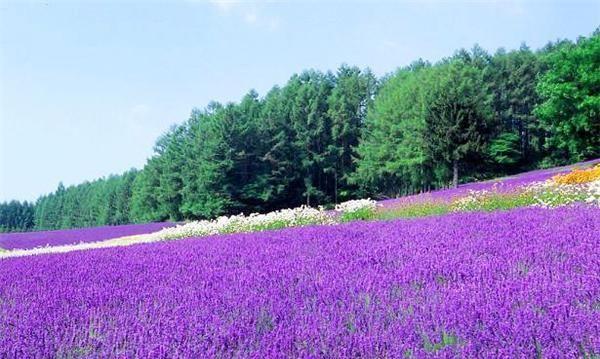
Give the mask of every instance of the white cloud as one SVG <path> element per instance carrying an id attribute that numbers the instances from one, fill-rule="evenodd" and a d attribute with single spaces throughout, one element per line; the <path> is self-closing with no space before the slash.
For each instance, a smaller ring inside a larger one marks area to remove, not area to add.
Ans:
<path id="1" fill-rule="evenodd" d="M 384 39 L 382 43 L 385 48 L 396 48 L 398 47 L 398 43 L 394 41 L 387 39 L 385 41 Z"/>
<path id="2" fill-rule="evenodd" d="M 512 0 L 514 1 L 507 1 L 505 7 L 506 11 L 515 16 L 521 16 L 525 14 L 525 7 L 522 1 Z"/>
<path id="3" fill-rule="evenodd" d="M 487 5 L 492 6 L 496 8 L 500 11 L 502 11 L 510 15 L 516 16 L 520 16 L 525 14 L 526 10 L 525 9 L 525 0 L 480 0 L 473 3 L 480 5 Z"/>
<path id="4" fill-rule="evenodd" d="M 225 12 L 229 12 L 237 3 L 236 1 L 232 0 L 209 0 L 209 3 L 213 5 L 219 9 L 221 11 Z"/>
<path id="5" fill-rule="evenodd" d="M 147 105 L 143 104 L 139 104 L 132 107 L 131 106 L 130 112 L 132 116 L 136 118 L 144 116 L 150 113 L 150 107 Z"/>
<path id="6" fill-rule="evenodd" d="M 218 9 L 222 15 L 231 15 L 239 18 L 249 25 L 257 26 L 265 28 L 269 30 L 274 31 L 280 28 L 281 22 L 280 18 L 276 16 L 265 15 L 264 11 L 259 11 L 261 6 L 266 3 L 254 2 L 246 2 L 239 0 L 208 0 L 208 3 Z M 191 2 L 195 0 L 187 0 Z"/>
<path id="7" fill-rule="evenodd" d="M 249 24 L 253 24 L 257 23 L 258 19 L 258 16 L 254 10 L 247 12 L 244 16 L 244 20 Z"/>
<path id="8" fill-rule="evenodd" d="M 281 22 L 279 17 L 272 17 L 269 22 L 269 29 L 273 31 L 277 30 L 280 26 L 280 22 Z"/>

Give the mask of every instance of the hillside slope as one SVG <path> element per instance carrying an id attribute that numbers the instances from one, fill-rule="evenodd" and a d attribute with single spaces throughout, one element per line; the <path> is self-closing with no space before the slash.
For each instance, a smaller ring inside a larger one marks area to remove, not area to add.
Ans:
<path id="1" fill-rule="evenodd" d="M 175 223 L 154 223 L 84 228 L 80 229 L 21 233 L 0 234 L 0 249 L 14 250 L 9 254 L 5 253 L 0 258 L 8 256 L 58 252 L 94 248 L 96 242 L 106 241 L 96 247 L 131 244 L 156 240 L 174 239 L 220 233 L 244 232 L 312 224 L 327 224 L 356 219 L 387 219 L 401 217 L 416 217 L 434 214 L 443 214 L 451 212 L 478 209 L 478 206 L 469 205 L 469 209 L 459 204 L 461 200 L 480 202 L 490 199 L 488 195 L 501 196 L 490 200 L 508 202 L 499 206 L 487 206 L 487 209 L 510 208 L 542 203 L 533 197 L 559 197 L 551 200 L 567 203 L 581 201 L 581 194 L 588 190 L 584 187 L 571 188 L 566 192 L 559 188 L 553 193 L 529 193 L 527 198 L 518 198 L 523 189 L 548 181 L 551 177 L 578 169 L 589 169 L 600 163 L 600 159 L 594 160 L 563 167 L 533 171 L 498 179 L 461 185 L 457 188 L 442 190 L 394 199 L 384 200 L 377 203 L 366 201 L 350 201 L 337 207 L 335 211 L 324 211 L 307 208 L 299 208 L 270 213 L 260 216 L 244 216 L 222 217 L 212 221 L 194 222 L 168 230 L 162 229 L 175 226 Z M 49 246 L 62 248 L 37 250 L 37 248 Z M 146 236 L 133 239 L 129 236 L 141 234 Z M 126 238 L 128 242 L 118 242 L 116 238 Z M 594 193 L 600 205 L 600 193 Z M 148 238 L 148 234 L 155 235 L 155 238 Z M 472 198 L 473 193 L 479 193 Z M 600 174 L 600 168 L 596 171 Z M 566 200 L 560 200 L 565 196 Z"/>
<path id="2" fill-rule="evenodd" d="M 575 206 L 554 209 L 529 208 L 489 213 L 465 213 L 411 220 L 356 222 L 343 225 L 297 228 L 249 234 L 239 234 L 61 254 L 9 259 L 0 261 L 0 333 L 0 357 L 115 357 L 424 357 L 572 357 L 597 355 L 600 347 L 598 302 L 600 287 L 597 276 L 600 270 L 600 208 Z"/>

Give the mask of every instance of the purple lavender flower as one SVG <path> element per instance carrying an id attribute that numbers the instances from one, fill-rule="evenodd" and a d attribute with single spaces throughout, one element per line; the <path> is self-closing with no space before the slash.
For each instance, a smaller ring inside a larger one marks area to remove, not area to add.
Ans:
<path id="1" fill-rule="evenodd" d="M 512 176 L 490 180 L 465 184 L 461 185 L 456 188 L 438 190 L 430 192 L 381 201 L 378 203 L 385 208 L 398 207 L 412 204 L 428 202 L 450 202 L 455 199 L 466 195 L 470 191 L 477 191 L 494 189 L 499 192 L 509 192 L 534 182 L 539 182 L 544 181 L 558 174 L 570 172 L 574 168 L 591 166 L 597 163 L 600 163 L 600 159 L 596 159 L 562 167 L 558 167 L 527 172 Z"/>
<path id="2" fill-rule="evenodd" d="M 162 223 L 152 223 L 110 226 L 60 230 L 17 233 L 0 233 L 0 248 L 9 249 L 27 249 L 49 245 L 53 246 L 70 244 L 74 244 L 82 242 L 95 242 L 118 237 L 150 233 L 161 230 L 163 228 L 174 226 L 176 223 L 164 222 Z"/>
<path id="3" fill-rule="evenodd" d="M 600 208 L 575 206 L 552 209 L 528 208 L 492 213 L 466 213 L 410 220 L 375 222 L 356 222 L 334 226 L 318 226 L 257 233 L 227 235 L 141 245 L 0 260 L 0 357 L 18 358 L 43 357 L 447 357 L 572 357 L 600 354 L 600 235 Z"/>

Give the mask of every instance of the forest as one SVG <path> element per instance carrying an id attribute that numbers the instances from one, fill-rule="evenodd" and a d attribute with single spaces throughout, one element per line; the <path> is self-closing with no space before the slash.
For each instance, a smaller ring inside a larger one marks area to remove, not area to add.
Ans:
<path id="1" fill-rule="evenodd" d="M 499 48 L 493 55 L 476 45 L 435 63 L 419 60 L 379 79 L 368 69 L 343 65 L 334 72 L 309 70 L 293 75 L 283 86 L 275 86 L 262 97 L 252 89 L 237 103 L 211 103 L 203 108 L 195 108 L 185 122 L 174 126 L 156 141 L 153 155 L 142 168 L 67 187 L 60 183 L 55 192 L 41 196 L 34 203 L 14 201 L 0 203 L 0 232 L 70 228 L 143 222 L 213 218 L 219 215 L 268 211 L 302 205 L 327 206 L 354 198 L 387 198 L 454 186 L 463 182 L 496 177 L 534 168 L 542 168 L 600 157 L 600 28 L 590 36 L 553 42 L 535 51 L 524 45 L 510 52 Z"/>

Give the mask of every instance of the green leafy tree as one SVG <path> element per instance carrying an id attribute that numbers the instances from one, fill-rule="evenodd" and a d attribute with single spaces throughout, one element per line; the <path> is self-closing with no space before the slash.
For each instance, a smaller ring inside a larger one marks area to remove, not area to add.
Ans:
<path id="1" fill-rule="evenodd" d="M 366 126 L 357 150 L 357 167 L 351 178 L 352 182 L 361 186 L 363 195 L 389 196 L 410 193 L 427 188 L 431 183 L 430 160 L 426 151 L 424 133 L 425 129 L 426 91 L 431 71 L 429 63 L 419 61 L 389 77 L 381 87 L 366 117 Z"/>
<path id="2" fill-rule="evenodd" d="M 548 71 L 542 76 L 537 86 L 538 92 L 543 102 L 535 109 L 535 113 L 540 119 L 542 125 L 548 133 L 546 146 L 552 153 L 551 157 L 558 162 L 575 161 L 600 156 L 600 33 L 598 29 L 590 38 L 579 38 L 576 44 L 568 43 L 563 43 L 545 56 L 544 60 L 548 67 Z"/>
<path id="3" fill-rule="evenodd" d="M 502 164 L 506 164 L 508 160 L 511 165 L 527 160 L 531 162 L 537 159 L 542 153 L 542 147 L 545 136 L 533 111 L 534 107 L 540 102 L 536 90 L 537 77 L 542 73 L 543 68 L 538 56 L 524 44 L 518 50 L 507 52 L 501 48 L 492 58 L 486 70 L 486 78 L 492 93 L 492 106 L 498 123 L 490 130 L 498 137 L 498 145 L 507 145 L 507 140 L 514 140 L 504 133 L 516 134 L 518 155 L 511 151 L 510 158 L 502 157 Z M 510 154 L 506 152 L 504 156 Z"/>
<path id="4" fill-rule="evenodd" d="M 157 189 L 159 186 L 159 174 L 155 159 L 151 158 L 149 160 L 133 182 L 133 190 L 130 216 L 134 222 L 142 222 L 159 221 L 167 219 L 161 211 L 159 201 L 158 203 Z"/>
<path id="5" fill-rule="evenodd" d="M 26 201 L 22 202 L 14 200 L 13 201 L 0 203 L 0 232 L 18 232 L 31 230 L 34 226 L 34 205 Z"/>
<path id="6" fill-rule="evenodd" d="M 341 66 L 338 70 L 334 87 L 328 99 L 328 115 L 331 125 L 331 139 L 326 151 L 329 157 L 327 162 L 328 166 L 325 171 L 333 175 L 334 187 L 333 201 L 338 204 L 340 196 L 344 200 L 349 198 L 353 188 L 349 188 L 348 178 L 355 170 L 355 161 L 353 161 L 364 124 L 367 110 L 371 103 L 376 89 L 377 81 L 374 75 L 368 70 L 362 71 L 356 67 Z"/>
<path id="7" fill-rule="evenodd" d="M 261 190 L 256 193 L 264 205 L 264 210 L 271 210 L 284 208 L 300 203 L 301 191 L 297 190 L 302 186 L 300 169 L 299 164 L 294 160 L 297 154 L 294 144 L 295 134 L 293 125 L 289 119 L 291 110 L 291 100 L 296 94 L 287 86 L 283 89 L 275 87 L 269 91 L 264 100 L 260 116 L 260 120 L 257 125 L 257 137 L 261 139 L 262 146 L 259 152 L 261 167 L 253 185 Z"/>
<path id="8" fill-rule="evenodd" d="M 442 166 L 449 166 L 452 170 L 452 186 L 457 187 L 459 180 L 459 169 L 461 165 L 467 164 L 485 151 L 491 111 L 487 86 L 483 78 L 483 72 L 476 66 L 459 58 L 455 58 L 435 68 L 428 92 L 427 106 L 425 118 L 425 136 L 426 146 L 433 161 Z"/>
<path id="9" fill-rule="evenodd" d="M 213 102 L 205 113 L 196 112 L 190 124 L 189 150 L 194 156 L 186 161 L 184 173 L 184 198 L 181 208 L 185 215 L 200 218 L 210 218 L 227 213 L 230 209 L 238 207 L 231 195 L 232 193 L 231 185 L 227 179 L 227 173 L 232 170 L 234 164 L 231 156 L 234 151 L 228 145 L 227 139 L 229 135 L 231 115 L 235 117 L 233 105 L 223 106 Z"/>
<path id="10" fill-rule="evenodd" d="M 521 161 L 521 149 L 520 142 L 521 138 L 516 134 L 507 132 L 501 134 L 496 138 L 491 141 L 489 148 L 489 153 L 494 162 L 503 165 L 512 166 Z"/>
<path id="11" fill-rule="evenodd" d="M 295 135 L 294 144 L 297 161 L 300 165 L 303 181 L 303 196 L 307 205 L 313 205 L 328 202 L 328 187 L 333 185 L 333 181 L 325 170 L 328 166 L 326 152 L 331 140 L 330 131 L 331 126 L 328 111 L 327 100 L 334 86 L 332 74 L 324 74 L 314 71 L 307 71 L 297 76 L 292 77 L 287 87 L 293 87 L 294 96 L 290 113 L 290 120 L 293 125 Z"/>

